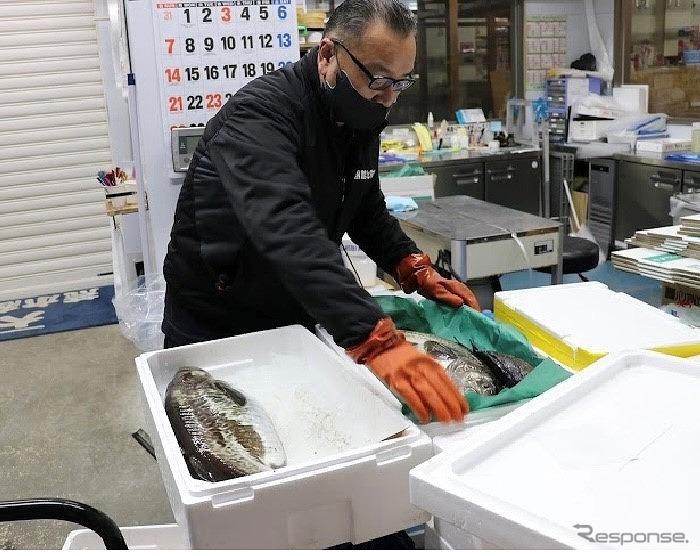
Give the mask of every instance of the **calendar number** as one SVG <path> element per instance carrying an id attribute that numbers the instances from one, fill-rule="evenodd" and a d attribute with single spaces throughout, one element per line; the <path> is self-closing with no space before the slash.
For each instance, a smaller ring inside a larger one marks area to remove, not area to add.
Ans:
<path id="1" fill-rule="evenodd" d="M 166 80 L 170 83 L 179 83 L 181 80 L 181 75 L 180 68 L 165 68 Z"/>
<path id="2" fill-rule="evenodd" d="M 218 93 L 214 94 L 208 94 L 205 96 L 206 104 L 206 109 L 219 109 L 222 105 L 222 95 Z"/>
<path id="3" fill-rule="evenodd" d="M 230 7 L 223 7 L 221 10 L 221 21 L 225 23 L 231 22 L 232 19 Z"/>
<path id="4" fill-rule="evenodd" d="M 245 63 L 247 64 L 243 64 L 244 76 L 247 78 L 254 78 L 256 75 L 256 71 L 255 64 L 253 63 Z"/>
<path id="5" fill-rule="evenodd" d="M 291 34 L 287 33 L 278 33 L 277 36 L 278 42 L 278 46 L 281 47 L 290 47 L 292 43 L 292 41 Z"/>
<path id="6" fill-rule="evenodd" d="M 204 23 L 212 23 L 212 12 L 211 8 L 206 7 L 201 9 L 201 21 Z M 184 8 L 184 13 L 187 24 L 192 23 L 193 17 L 189 8 Z"/>
<path id="7" fill-rule="evenodd" d="M 187 110 L 195 110 L 202 109 L 204 100 L 202 95 L 188 95 L 187 98 Z"/>
<path id="8" fill-rule="evenodd" d="M 259 10 L 259 15 L 261 20 L 264 21 L 268 19 L 269 15 L 267 6 L 261 6 Z"/>
<path id="9" fill-rule="evenodd" d="M 236 41 L 234 36 L 222 36 L 221 38 L 222 46 L 224 50 L 234 50 L 236 47 Z"/>
<path id="10" fill-rule="evenodd" d="M 281 21 L 282 20 L 286 19 L 287 15 L 287 7 L 283 5 L 278 7 L 278 17 Z"/>
<path id="11" fill-rule="evenodd" d="M 268 33 L 269 34 L 263 34 L 259 35 L 260 47 L 263 48 L 272 48 L 272 35 Z"/>
<path id="12" fill-rule="evenodd" d="M 169 108 L 169 112 L 178 112 L 183 110 L 183 102 L 182 97 L 178 96 L 172 96 L 168 98 Z"/>

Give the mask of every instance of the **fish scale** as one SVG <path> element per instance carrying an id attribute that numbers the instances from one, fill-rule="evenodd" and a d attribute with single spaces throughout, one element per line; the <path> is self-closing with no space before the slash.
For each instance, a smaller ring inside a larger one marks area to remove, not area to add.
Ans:
<path id="1" fill-rule="evenodd" d="M 212 481 L 229 479 L 282 467 L 286 462 L 285 451 L 269 417 L 258 403 L 222 381 L 214 380 L 210 373 L 196 367 L 183 367 L 175 375 L 166 390 L 165 409 L 191 474 L 196 478 Z"/>

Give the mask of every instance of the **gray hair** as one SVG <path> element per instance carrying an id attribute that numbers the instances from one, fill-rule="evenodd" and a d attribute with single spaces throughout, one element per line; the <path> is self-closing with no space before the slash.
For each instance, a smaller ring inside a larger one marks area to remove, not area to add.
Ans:
<path id="1" fill-rule="evenodd" d="M 416 32 L 417 26 L 416 19 L 410 9 L 399 0 L 345 0 L 332 11 L 325 27 L 324 36 L 335 38 L 351 43 L 363 37 L 368 27 L 376 21 L 383 23 L 390 30 L 402 37 Z"/>

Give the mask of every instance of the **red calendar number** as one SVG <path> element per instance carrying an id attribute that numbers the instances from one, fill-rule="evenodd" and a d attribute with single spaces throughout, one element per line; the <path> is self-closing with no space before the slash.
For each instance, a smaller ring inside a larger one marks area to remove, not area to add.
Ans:
<path id="1" fill-rule="evenodd" d="M 231 22 L 232 19 L 231 10 L 229 7 L 225 7 L 221 8 L 221 21 L 226 23 Z"/>
<path id="2" fill-rule="evenodd" d="M 214 109 L 222 107 L 222 95 L 218 93 L 214 94 L 209 94 L 205 95 L 206 105 L 206 109 Z"/>
<path id="3" fill-rule="evenodd" d="M 175 39 L 173 38 L 166 38 L 165 41 L 167 49 L 167 53 L 169 54 L 173 54 Z"/>
<path id="4" fill-rule="evenodd" d="M 178 84 L 181 80 L 181 73 L 180 68 L 165 68 L 166 80 L 170 83 L 177 82 Z"/>
<path id="5" fill-rule="evenodd" d="M 178 112 L 183 110 L 183 100 L 181 96 L 172 96 L 168 98 L 169 106 L 169 112 Z"/>

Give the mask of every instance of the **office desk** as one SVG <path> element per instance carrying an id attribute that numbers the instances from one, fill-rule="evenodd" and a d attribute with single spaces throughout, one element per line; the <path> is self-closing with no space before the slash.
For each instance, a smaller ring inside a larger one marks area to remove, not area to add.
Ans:
<path id="1" fill-rule="evenodd" d="M 562 283 L 562 260 L 563 228 L 559 222 L 462 195 L 437 198 L 435 201 L 419 204 L 418 210 L 393 213 L 404 231 L 435 262 L 439 251 L 449 251 L 452 268 L 462 281 L 499 275 L 526 269 L 550 267 L 552 274 L 552 284 Z"/>

